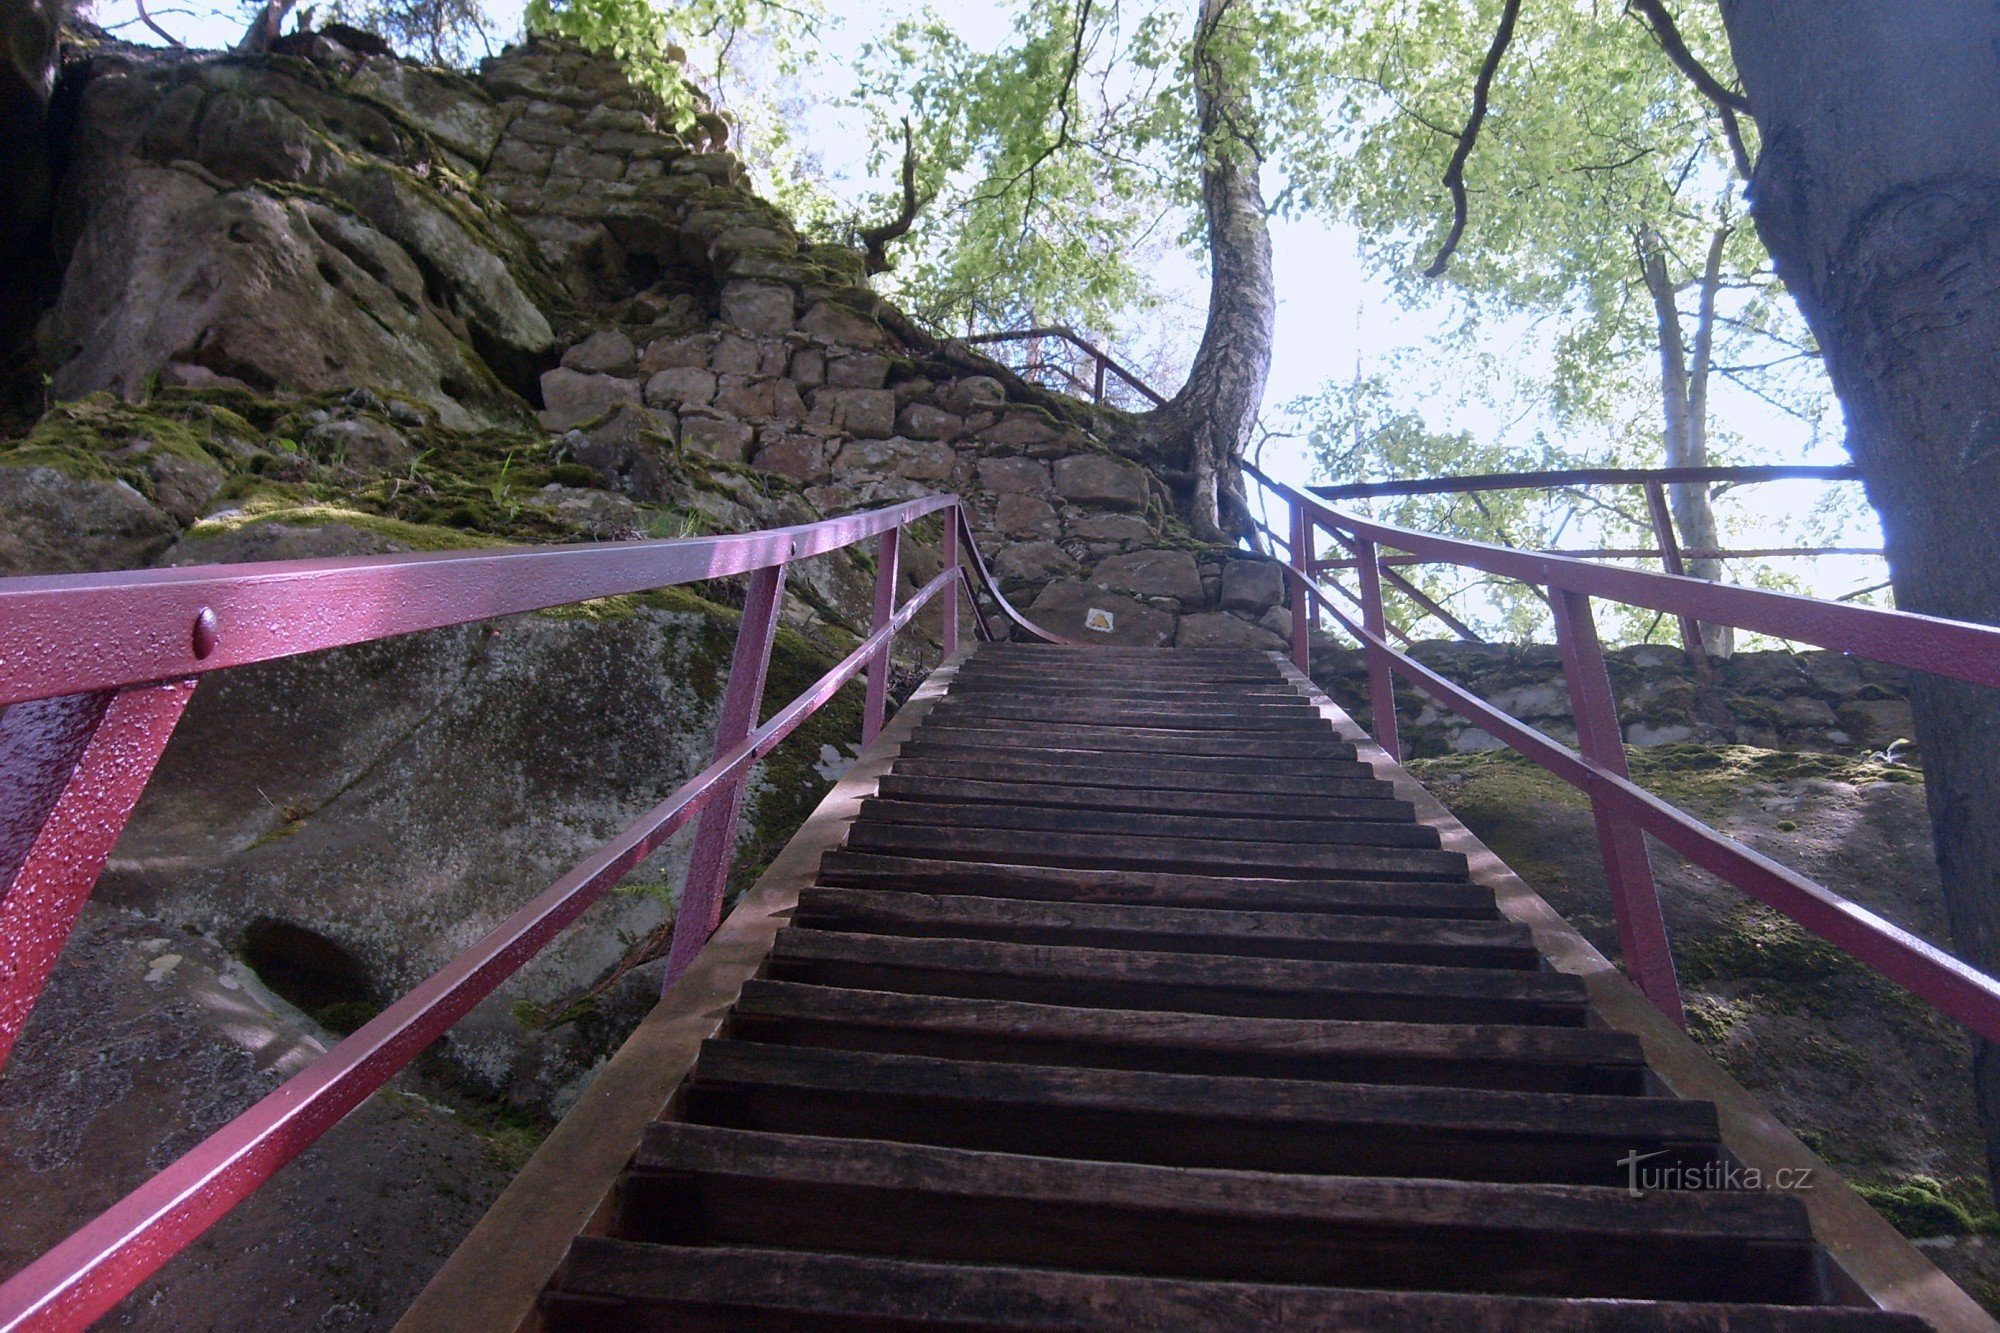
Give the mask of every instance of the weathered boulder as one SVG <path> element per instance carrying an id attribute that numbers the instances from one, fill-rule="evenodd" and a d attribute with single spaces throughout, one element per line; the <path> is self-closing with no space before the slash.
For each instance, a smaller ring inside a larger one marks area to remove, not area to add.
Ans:
<path id="1" fill-rule="evenodd" d="M 618 329 L 601 329 L 567 350 L 560 361 L 563 368 L 587 374 L 629 375 L 636 368 L 638 353 L 630 337 Z"/>
<path id="2" fill-rule="evenodd" d="M 1015 540 L 1051 541 L 1061 534 L 1061 524 L 1056 512 L 1048 502 L 1036 496 L 1013 493 L 1007 493 L 1000 496 L 995 506 L 993 526 L 1004 537 Z"/>
<path id="3" fill-rule="evenodd" d="M 0 466 L 0 576 L 78 572 L 144 566 L 172 543 L 180 530 L 172 518 L 123 481 L 73 476 L 49 466 Z"/>
<path id="4" fill-rule="evenodd" d="M 977 463 L 977 475 L 979 483 L 984 489 L 998 493 L 1039 494 L 1049 492 L 1051 485 L 1049 468 L 1046 463 L 1031 459 L 1008 457 L 1004 458 L 980 458 Z"/>
<path id="5" fill-rule="evenodd" d="M 539 417 L 541 424 L 550 431 L 562 431 L 594 419 L 622 404 L 638 405 L 641 401 L 641 390 L 638 382 L 605 374 L 586 373 L 567 368 L 558 368 L 547 372 L 541 378 L 541 389 L 545 406 Z"/>

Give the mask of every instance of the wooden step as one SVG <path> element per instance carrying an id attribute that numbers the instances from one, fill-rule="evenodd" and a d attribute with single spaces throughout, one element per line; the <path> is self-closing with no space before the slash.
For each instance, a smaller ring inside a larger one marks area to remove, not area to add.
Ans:
<path id="1" fill-rule="evenodd" d="M 1632 1153 L 1649 1154 L 1648 1169 L 1713 1170 L 1719 1154 L 1714 1107 L 1675 1099 L 1331 1083 L 976 1062 L 711 1039 L 705 1043 L 685 1090 L 684 1119 L 694 1123 L 832 1138 L 887 1140 L 1077 1160 L 1295 1173 L 1623 1186 Z"/>
<path id="2" fill-rule="evenodd" d="M 972 700 L 948 697 L 934 705 L 924 723 L 971 723 L 975 725 L 1061 730 L 1077 725 L 1162 728 L 1173 730 L 1223 730 L 1313 734 L 1332 734 L 1328 723 L 1302 701 L 1257 707 L 1229 704 L 1216 699 L 1190 700 L 1180 706 L 1145 706 L 1126 700 L 1109 699 L 1089 702 Z"/>
<path id="3" fill-rule="evenodd" d="M 1153 1011 L 1069 1007 L 1008 1001 L 842 989 L 770 980 L 751 980 L 732 1013 L 730 1034 L 743 1040 L 1014 1063 L 1151 1070 L 1157 1072 L 1624 1095 L 1640 1095 L 1647 1087 L 1642 1053 L 1636 1037 L 1601 1029 L 1489 1024 L 1466 1025 L 1248 1018 Z"/>
<path id="4" fill-rule="evenodd" d="M 815 886 L 803 891 L 791 923 L 796 927 L 886 935 L 996 940 L 1057 945 L 1242 956 L 1537 970 L 1541 962 L 1526 927 L 1517 923 L 1068 903 L 1040 903 L 1013 899 Z"/>
<path id="5" fill-rule="evenodd" d="M 857 822 L 850 829 L 846 846 L 854 851 L 1027 865 L 1169 870 L 1201 874 L 1252 874 L 1259 877 L 1460 880 L 1468 875 L 1464 854 L 1437 849 L 1316 843 L 1296 844 L 1121 834 L 1033 832 L 891 823 L 871 820 Z"/>
<path id="6" fill-rule="evenodd" d="M 1102 684 L 1086 679 L 1044 679 L 1030 684 L 1004 679 L 987 679 L 962 673 L 952 681 L 946 697 L 953 700 L 993 700 L 1016 699 L 1027 693 L 1043 699 L 1066 701 L 1092 701 L 1111 700 L 1179 705 L 1195 702 L 1215 702 L 1219 697 L 1238 703 L 1311 705 L 1292 683 L 1278 679 L 1265 683 L 1236 682 L 1224 686 L 1182 685 L 1165 682 Z"/>
<path id="7" fill-rule="evenodd" d="M 1194 790 L 932 777 L 891 771 L 878 781 L 878 795 L 899 800 L 1050 806 L 1071 809 L 1143 811 L 1169 815 L 1243 815 L 1271 819 L 1320 821 L 1338 819 L 1402 820 L 1415 817 L 1411 803 L 1391 798 L 1392 785 L 1383 781 L 1341 783 L 1348 791 L 1315 796 L 1220 790 Z"/>
<path id="8" fill-rule="evenodd" d="M 1353 744 L 1337 739 L 1330 728 L 1315 728 L 1312 733 L 1286 736 L 1162 728 L 1071 725 L 1026 728 L 926 720 L 919 730 L 922 739 L 1029 753 L 1079 751 L 1170 755 L 1182 759 L 1214 757 L 1253 758 L 1266 762 L 1295 760 L 1354 760 L 1356 752 Z"/>
<path id="9" fill-rule="evenodd" d="M 1357 1333 L 1778 1333 L 1920 1333 L 1924 1321 L 1870 1310 L 1819 1307 L 1535 1298 L 1191 1281 L 985 1265 L 942 1264 L 831 1253 L 728 1246 L 672 1246 L 579 1237 L 566 1263 L 560 1288 L 544 1297 L 543 1314 L 551 1333 L 716 1333 L 874 1330 L 937 1327 L 959 1330 L 1081 1330 L 1128 1333 L 1136 1329 L 1323 1329 Z"/>
<path id="10" fill-rule="evenodd" d="M 1553 972 L 1383 963 L 1328 962 L 1025 944 L 979 940 L 909 938 L 786 927 L 776 935 L 766 973 L 773 978 L 835 986 L 1107 1008 L 1147 1009 L 1251 1017 L 1343 1019 L 1455 1023 L 1500 1022 L 1581 1026 L 1586 996 L 1579 978 Z"/>
<path id="11" fill-rule="evenodd" d="M 923 1260 L 1006 1264 L 1182 1278 L 1543 1295 L 1794 1303 L 1823 1297 L 1806 1210 L 1795 1198 L 1771 1193 L 1679 1192 L 1632 1197 L 1624 1190 L 1586 1187 L 1280 1175 L 1109 1162 L 1082 1162 L 872 1140 L 846 1141 L 664 1122 L 650 1127 L 627 1182 L 620 1236 L 652 1242 L 783 1246 Z"/>
<path id="12" fill-rule="evenodd" d="M 962 804 L 906 801 L 872 797 L 863 800 L 856 825 L 915 825 L 932 829 L 968 829 L 986 832 L 1066 833 L 1123 836 L 1167 835 L 1185 839 L 1270 843 L 1287 850 L 1325 845 L 1433 849 L 1441 845 L 1437 829 L 1414 820 L 1394 821 L 1341 820 L 1316 822 L 1228 816 L 1167 816 L 1155 813 L 1052 808 L 1040 805 Z"/>
<path id="13" fill-rule="evenodd" d="M 1089 902 L 1344 914 L 1348 913 L 1495 920 L 1499 914 L 1491 890 L 1462 880 L 1391 881 L 1284 879 L 1134 870 L 1049 867 L 916 857 L 888 856 L 847 850 L 827 852 L 822 859 L 818 882 L 831 886 L 904 889 L 937 894 L 964 894 L 1058 902 Z"/>
<path id="14" fill-rule="evenodd" d="M 1092 785 L 1204 791 L 1213 790 L 1301 795 L 1343 795 L 1337 783 L 1377 781 L 1372 766 L 1355 760 L 1287 761 L 1283 771 L 1275 771 L 1272 764 L 1254 759 L 1214 758 L 1203 760 L 1176 760 L 1169 756 L 1057 753 L 1044 756 L 1023 755 L 926 738 L 921 731 L 902 746 L 893 771 L 914 776 L 947 776 L 1052 783 L 1078 780 Z"/>

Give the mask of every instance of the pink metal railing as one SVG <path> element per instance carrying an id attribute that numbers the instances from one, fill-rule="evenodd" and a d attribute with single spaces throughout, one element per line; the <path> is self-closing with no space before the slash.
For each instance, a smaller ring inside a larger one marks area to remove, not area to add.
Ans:
<path id="1" fill-rule="evenodd" d="M 1990 1039 L 2000 1040 L 2000 982 L 1877 915 L 1723 834 L 1630 781 L 1622 733 L 1592 613 L 1593 596 L 1811 644 L 1976 684 L 2000 686 L 2000 629 L 1897 611 L 1880 610 L 1504 548 L 1411 530 L 1336 511 L 1246 465 L 1246 472 L 1289 506 L 1289 541 L 1267 533 L 1285 551 L 1292 575 L 1293 655 L 1302 671 L 1308 667 L 1308 627 L 1323 612 L 1365 647 L 1375 739 L 1392 758 L 1401 755 L 1393 700 L 1395 674 L 1590 796 L 1627 974 L 1676 1023 L 1683 1022 L 1680 991 L 1643 834 L 1648 834 Z M 1543 588 L 1549 592 L 1578 741 L 1574 750 L 1500 710 L 1391 646 L 1385 637 L 1379 547 L 1395 548 L 1425 561 L 1466 566 Z M 1359 578 L 1359 594 L 1338 589 L 1362 608 L 1359 622 L 1330 603 L 1319 581 L 1328 568 L 1315 549 L 1322 532 L 1348 551 Z"/>
<path id="2" fill-rule="evenodd" d="M 0 1330 L 80 1327 L 104 1312 L 411 1061 L 691 818 L 701 816 L 666 967 L 670 985 L 718 926 L 748 769 L 865 670 L 864 739 L 878 735 L 886 713 L 891 640 L 924 606 L 940 596 L 944 654 L 959 644 L 958 587 L 976 571 L 1001 611 L 1030 634 L 1061 643 L 1020 616 L 989 581 L 957 497 L 942 496 L 803 526 L 725 537 L 0 580 L 0 931 L 0 1069 L 202 673 L 617 594 L 747 573 L 749 583 L 711 763 L 623 833 L 332 1050 L 0 1287 Z M 757 725 L 788 564 L 875 537 L 878 575 L 870 636 L 808 690 Z M 913 522 L 941 516 L 943 571 L 899 608 L 895 603 L 902 535 Z M 991 637 L 977 600 L 971 600 L 982 637 Z"/>

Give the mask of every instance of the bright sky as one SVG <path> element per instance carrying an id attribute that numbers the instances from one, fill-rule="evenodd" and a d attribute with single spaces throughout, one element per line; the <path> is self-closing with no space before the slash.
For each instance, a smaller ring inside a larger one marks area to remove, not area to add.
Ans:
<path id="1" fill-rule="evenodd" d="M 1358 357 L 1364 369 L 1377 368 L 1398 349 L 1420 347 L 1448 327 L 1443 307 L 1410 310 L 1361 266 L 1355 234 L 1343 225 L 1306 219 L 1276 221 L 1272 230 L 1279 303 L 1275 355 L 1265 402 L 1271 409 L 1354 374 Z M 1712 406 L 1717 431 L 1745 441 L 1730 461 L 1749 463 L 1832 463 L 1845 461 L 1835 412 L 1817 441 L 1802 423 L 1727 382 L 1717 382 Z M 858 113 L 837 108 L 838 80 L 829 80 L 826 97 L 812 115 L 812 142 L 838 190 L 858 195 L 877 184 L 865 172 L 866 132 Z M 1824 489 L 1817 483 L 1773 483 L 1734 492 L 1729 506 L 1750 525 L 1735 535 L 1749 544 L 1771 544 L 1776 534 L 1766 523 L 1808 510 Z M 241 36 L 244 13 L 206 0 L 156 0 L 147 7 L 157 22 L 192 46 L 225 47 Z M 918 0 L 884 0 L 864 6 L 829 0 L 837 20 L 826 32 L 827 64 L 836 69 L 850 62 L 862 43 L 895 19 L 922 8 Z M 1479 401 L 1476 394 L 1421 403 L 1432 428 L 1491 437 L 1506 430 L 1531 430 L 1540 423 L 1502 420 L 1503 405 Z M 1879 560 L 1823 558 L 1788 562 L 1820 595 L 1837 596 L 1882 579 Z M 998 0 L 952 0 L 947 7 L 964 38 L 976 45 L 996 45 L 1007 34 L 1006 6 Z M 1162 336 L 1198 337 L 1206 273 L 1186 258 L 1159 275 L 1192 313 L 1190 318 L 1165 321 Z M 132 41 L 157 42 L 136 20 L 134 0 L 100 0 L 95 19 Z M 1315 480 L 1301 448 L 1280 440 L 1265 455 L 1268 470 L 1294 484 Z M 519 34 L 520 0 L 486 0 L 496 45 Z M 1870 514 L 1839 537 L 1844 545 L 1880 544 Z M 1524 347 L 1490 347 L 1517 365 L 1534 354 Z"/>

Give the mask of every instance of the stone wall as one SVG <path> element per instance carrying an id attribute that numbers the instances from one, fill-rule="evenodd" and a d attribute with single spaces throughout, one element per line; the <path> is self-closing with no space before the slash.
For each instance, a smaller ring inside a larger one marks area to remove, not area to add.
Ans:
<path id="1" fill-rule="evenodd" d="M 1729 744 L 1853 755 L 1896 747 L 1898 757 L 1915 755 L 1903 669 L 1831 652 L 1745 652 L 1714 664 L 1710 679 L 1699 678 L 1681 649 L 1644 645 L 1607 652 L 1607 664 L 1628 744 Z M 1569 745 L 1576 738 L 1559 656 L 1553 645 L 1507 646 L 1432 641 L 1416 645 L 1411 655 L 1455 682 Z M 1415 758 L 1502 748 L 1502 743 L 1398 681 L 1397 718 L 1406 754 Z M 1365 663 L 1360 652 L 1324 642 L 1315 643 L 1312 675 L 1365 726 L 1371 721 Z"/>

